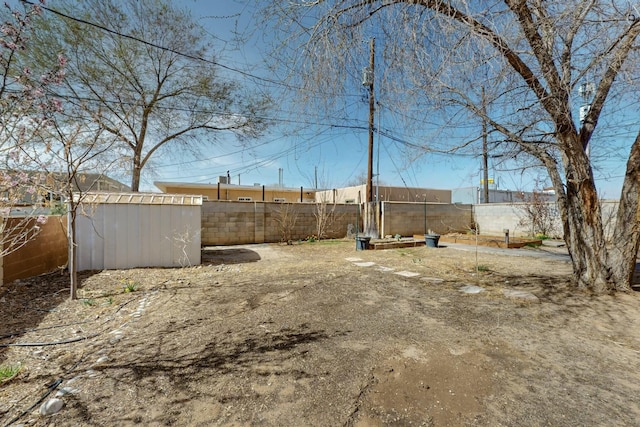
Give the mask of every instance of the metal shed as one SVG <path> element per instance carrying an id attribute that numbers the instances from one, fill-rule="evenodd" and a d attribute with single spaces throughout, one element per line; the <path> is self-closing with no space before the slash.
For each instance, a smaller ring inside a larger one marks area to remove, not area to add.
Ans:
<path id="1" fill-rule="evenodd" d="M 76 238 L 78 246 L 78 270 L 124 269 L 142 267 L 177 267 L 201 264 L 201 214 L 202 196 L 143 193 L 83 193 L 76 221 Z"/>

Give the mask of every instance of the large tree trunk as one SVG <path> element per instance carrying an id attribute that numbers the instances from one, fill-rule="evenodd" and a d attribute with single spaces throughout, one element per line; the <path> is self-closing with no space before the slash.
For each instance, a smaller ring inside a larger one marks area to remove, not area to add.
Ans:
<path id="1" fill-rule="evenodd" d="M 611 280 L 611 273 L 608 267 L 608 251 L 606 245 L 600 205 L 589 160 L 576 134 L 572 133 L 559 139 L 564 148 L 564 166 L 566 179 L 563 196 L 559 200 L 565 236 L 565 241 L 571 257 L 573 270 L 573 281 L 576 286 L 590 289 L 596 292 L 604 292 L 612 287 Z"/>
<path id="2" fill-rule="evenodd" d="M 606 241 L 602 218 L 601 206 L 599 202 L 589 161 L 586 155 L 577 144 L 571 144 L 576 150 L 567 150 L 567 156 L 565 160 L 566 176 L 566 195 L 559 200 L 566 242 L 572 262 L 574 284 L 581 288 L 586 288 L 598 293 L 613 291 L 630 291 L 640 239 L 640 231 L 638 205 L 638 197 L 640 190 L 640 133 L 631 150 L 611 243 Z"/>
<path id="3" fill-rule="evenodd" d="M 610 266 L 616 290 L 629 290 L 632 283 L 640 241 L 640 218 L 639 205 L 640 183 L 640 132 L 631 148 L 620 198 L 620 202 L 618 207 L 615 226 L 612 237 L 612 247 L 609 254 L 608 266 Z"/>

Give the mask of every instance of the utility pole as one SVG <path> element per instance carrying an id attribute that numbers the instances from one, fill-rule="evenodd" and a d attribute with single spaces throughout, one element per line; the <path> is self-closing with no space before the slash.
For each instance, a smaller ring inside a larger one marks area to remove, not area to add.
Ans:
<path id="1" fill-rule="evenodd" d="M 369 124 L 368 147 L 368 169 L 366 189 L 366 198 L 365 202 L 370 202 L 374 201 L 373 194 L 373 161 L 374 127 L 374 113 L 375 109 L 374 94 L 374 77 L 375 55 L 375 40 L 373 37 L 370 42 L 370 52 L 369 73 L 363 84 L 367 84 L 369 88 Z"/>
<path id="2" fill-rule="evenodd" d="M 486 107 L 485 90 L 483 85 L 482 90 L 482 127 L 483 149 L 482 155 L 483 157 L 483 181 L 484 199 L 484 203 L 489 203 L 489 184 L 488 161 L 488 153 L 487 132 Z"/>

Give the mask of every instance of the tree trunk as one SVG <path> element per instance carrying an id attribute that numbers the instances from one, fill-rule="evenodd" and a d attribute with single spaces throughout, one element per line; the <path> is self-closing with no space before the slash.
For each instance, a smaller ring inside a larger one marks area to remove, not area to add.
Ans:
<path id="1" fill-rule="evenodd" d="M 76 238 L 76 231 L 75 227 L 76 221 L 76 207 L 74 202 L 70 201 L 69 205 L 68 220 L 68 228 L 67 232 L 68 242 L 68 267 L 70 282 L 70 299 L 73 300 L 77 299 L 78 280 L 77 277 L 77 261 Z"/>
<path id="2" fill-rule="evenodd" d="M 631 149 L 627 164 L 625 177 L 621 193 L 612 240 L 612 246 L 609 256 L 608 265 L 610 266 L 615 284 L 615 289 L 626 291 L 630 290 L 636 265 L 637 254 L 640 244 L 640 216 L 639 205 L 640 183 L 640 131 Z"/>
<path id="3" fill-rule="evenodd" d="M 573 282 L 577 287 L 590 289 L 598 293 L 604 292 L 612 288 L 611 273 L 608 267 L 608 251 L 606 246 L 600 205 L 589 160 L 576 134 L 572 133 L 559 138 L 560 143 L 564 146 L 564 165 L 566 181 L 563 196 L 559 201 L 565 235 L 565 241 L 571 258 L 573 270 Z"/>
<path id="4" fill-rule="evenodd" d="M 142 168 L 141 163 L 141 158 L 140 153 L 136 152 L 133 159 L 132 175 L 131 192 L 138 192 L 139 190 L 141 171 Z"/>
<path id="5" fill-rule="evenodd" d="M 598 199 L 591 168 L 588 158 L 582 149 L 567 150 L 568 155 L 565 161 L 566 177 L 566 195 L 559 200 L 565 235 L 565 240 L 571 257 L 573 270 L 573 282 L 580 288 L 586 288 L 598 293 L 613 291 L 630 291 L 640 242 L 640 217 L 638 201 L 640 189 L 640 133 L 631 149 L 611 243 L 606 241 L 602 219 L 602 209 Z"/>

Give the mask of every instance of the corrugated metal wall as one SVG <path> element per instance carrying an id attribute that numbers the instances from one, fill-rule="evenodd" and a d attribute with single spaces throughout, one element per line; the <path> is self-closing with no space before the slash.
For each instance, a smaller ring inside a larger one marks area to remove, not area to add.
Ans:
<path id="1" fill-rule="evenodd" d="M 201 205 L 111 203 L 85 204 L 81 210 L 83 214 L 77 216 L 76 233 L 78 244 L 78 270 L 123 269 L 141 267 L 176 267 L 201 264 L 200 230 L 201 226 Z"/>

